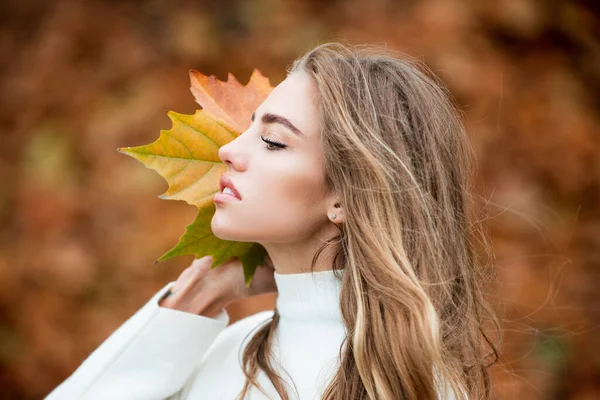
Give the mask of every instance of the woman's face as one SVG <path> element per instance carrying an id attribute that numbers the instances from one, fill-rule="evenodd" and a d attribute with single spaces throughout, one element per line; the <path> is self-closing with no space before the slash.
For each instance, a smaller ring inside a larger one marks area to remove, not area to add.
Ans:
<path id="1" fill-rule="evenodd" d="M 219 157 L 228 167 L 228 174 L 242 199 L 216 203 L 216 210 L 211 223 L 212 232 L 218 237 L 225 240 L 265 243 L 272 242 L 284 243 L 299 242 L 314 235 L 328 223 L 327 214 L 329 204 L 324 189 L 323 163 L 318 122 L 318 112 L 315 101 L 316 89 L 311 78 L 305 72 L 294 72 L 278 85 L 255 111 L 250 127 L 237 138 L 219 149 Z M 265 143 L 267 141 L 277 142 L 281 145 Z"/>

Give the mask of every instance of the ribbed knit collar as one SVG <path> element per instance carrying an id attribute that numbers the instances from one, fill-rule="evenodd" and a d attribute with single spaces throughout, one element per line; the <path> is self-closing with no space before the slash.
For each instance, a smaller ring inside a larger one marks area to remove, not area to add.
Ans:
<path id="1" fill-rule="evenodd" d="M 339 302 L 341 286 L 341 280 L 335 275 L 343 276 L 343 270 L 338 271 L 328 270 L 327 271 L 287 274 L 274 273 L 275 280 L 278 290 L 278 296 L 276 304 L 282 322 L 296 320 L 303 322 L 318 321 L 327 321 L 343 323 Z"/>

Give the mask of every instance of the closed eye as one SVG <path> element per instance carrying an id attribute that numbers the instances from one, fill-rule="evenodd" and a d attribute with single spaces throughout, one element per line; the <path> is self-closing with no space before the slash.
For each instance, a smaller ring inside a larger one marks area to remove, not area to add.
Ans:
<path id="1" fill-rule="evenodd" d="M 267 139 L 261 136 L 261 140 L 267 143 L 266 149 L 272 151 L 276 151 L 281 149 L 285 149 L 287 146 L 283 144 L 276 141 L 271 140 Z M 271 146 L 275 146 L 276 147 L 271 147 Z"/>

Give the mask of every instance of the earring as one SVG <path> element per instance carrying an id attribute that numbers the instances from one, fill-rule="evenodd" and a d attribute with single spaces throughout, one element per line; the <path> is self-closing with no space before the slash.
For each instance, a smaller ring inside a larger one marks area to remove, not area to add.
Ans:
<path id="1" fill-rule="evenodd" d="M 335 214 L 331 214 L 330 217 L 332 220 L 336 218 L 338 216 Z"/>

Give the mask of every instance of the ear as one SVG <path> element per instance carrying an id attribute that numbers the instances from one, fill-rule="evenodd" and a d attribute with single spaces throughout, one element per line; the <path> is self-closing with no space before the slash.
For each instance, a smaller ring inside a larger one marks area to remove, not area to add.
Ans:
<path id="1" fill-rule="evenodd" d="M 332 222 L 337 224 L 342 223 L 345 221 L 344 211 L 339 202 L 334 199 L 331 204 L 327 211 L 327 218 Z"/>

